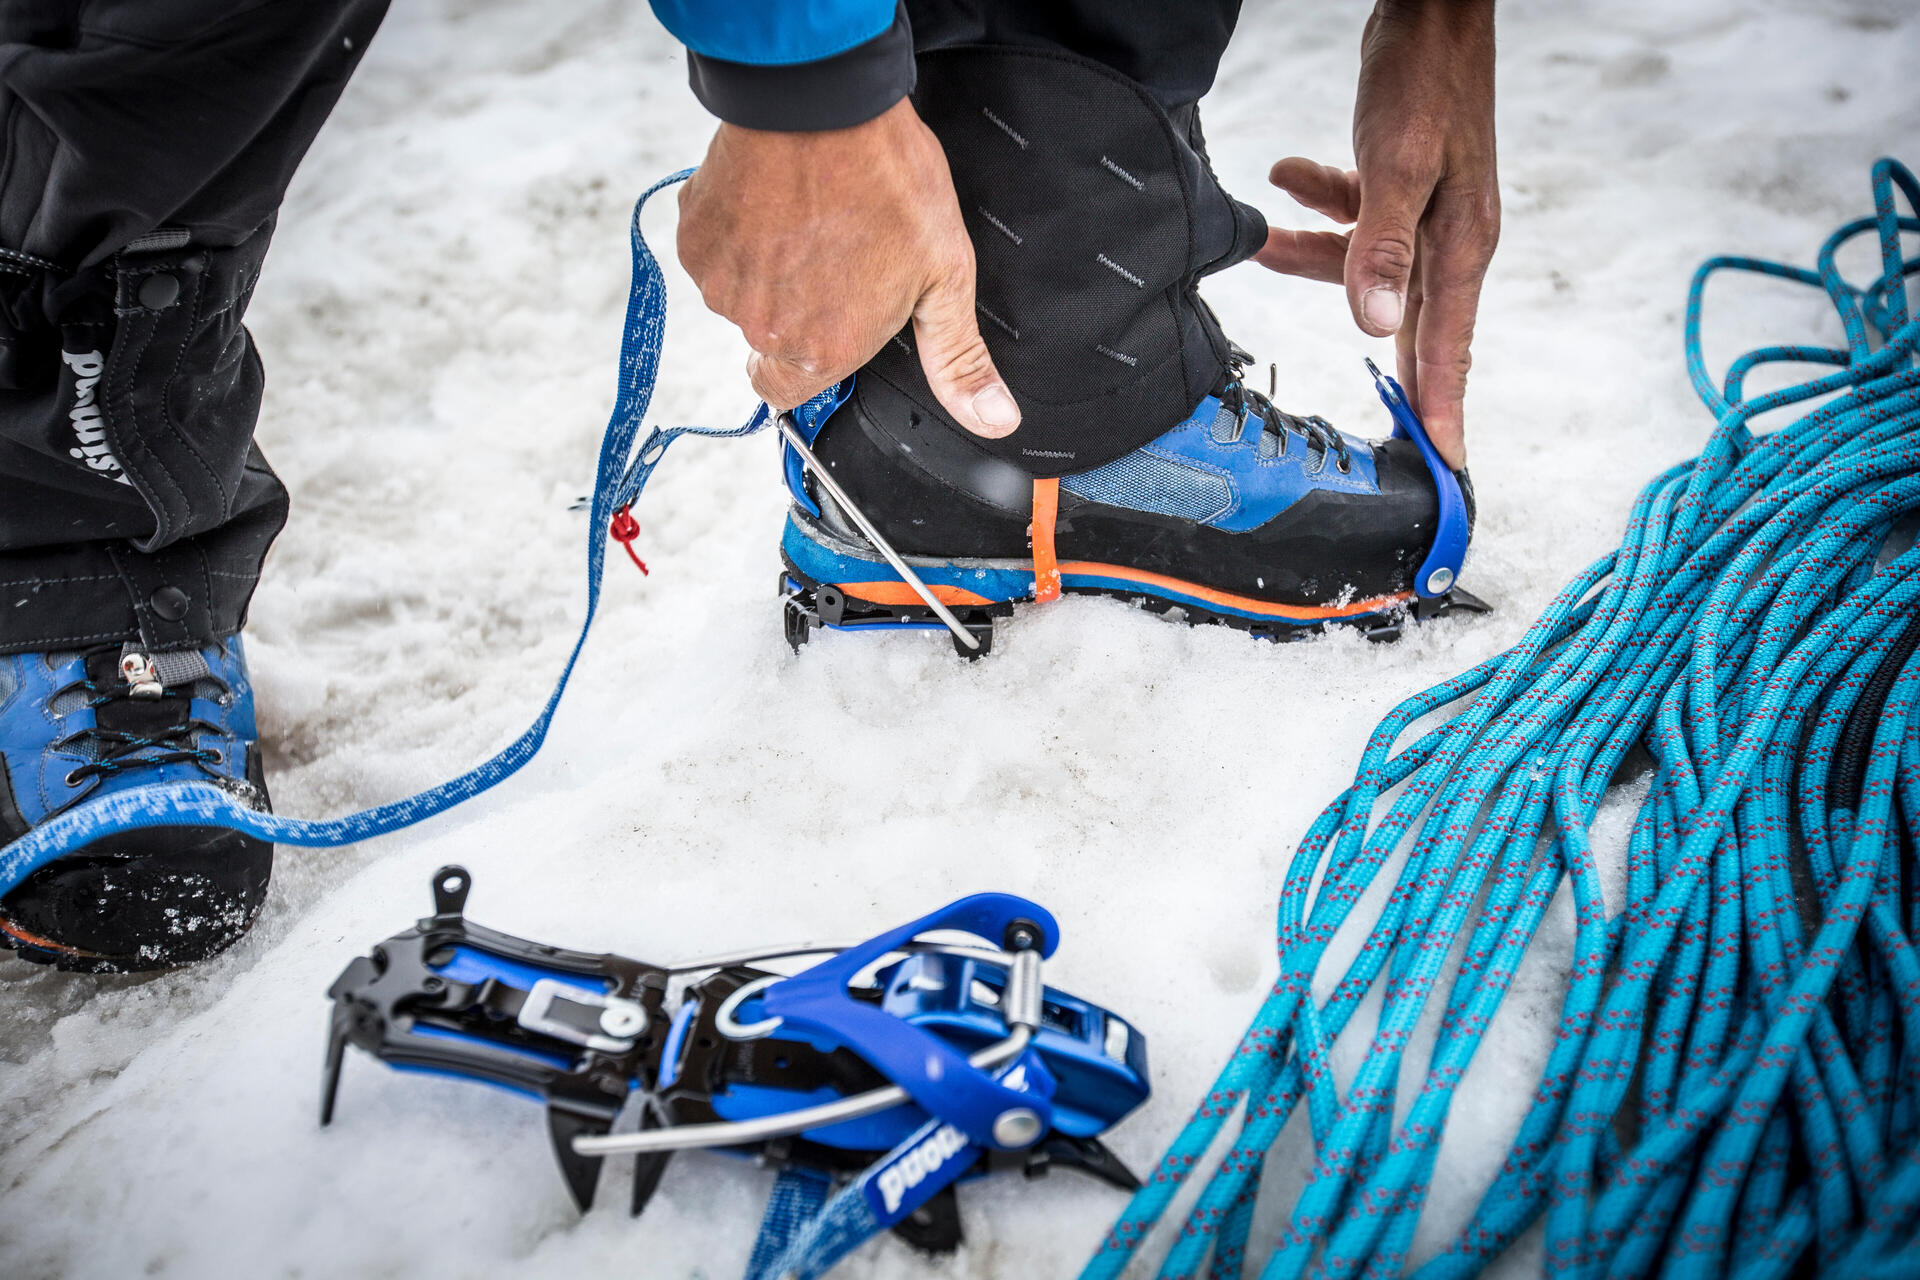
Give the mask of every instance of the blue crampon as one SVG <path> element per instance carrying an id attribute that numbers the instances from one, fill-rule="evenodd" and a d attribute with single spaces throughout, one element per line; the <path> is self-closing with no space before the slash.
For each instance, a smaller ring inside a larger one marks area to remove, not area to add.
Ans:
<path id="1" fill-rule="evenodd" d="M 1920 555 L 1910 533 L 1920 504 L 1920 323 L 1909 312 L 1906 280 L 1920 270 L 1900 242 L 1920 221 L 1895 214 L 1895 192 L 1920 209 L 1920 185 L 1902 164 L 1882 159 L 1871 174 L 1876 212 L 1833 233 L 1812 271 L 1734 256 L 1709 260 L 1692 280 L 1686 327 L 1687 366 L 1718 426 L 1701 455 L 1656 477 L 1635 504 L 1621 546 L 1570 583 L 1513 649 L 1398 706 L 1373 734 L 1350 789 L 1325 810 L 1300 844 L 1278 904 L 1279 979 L 1211 1090 L 1085 1269 L 1086 1278 L 1116 1276 L 1230 1121 L 1240 1125 L 1173 1240 L 1160 1275 L 1228 1280 L 1243 1273 L 1268 1149 L 1304 1098 L 1317 1154 L 1306 1185 L 1270 1238 L 1263 1276 L 1402 1274 L 1456 1088 L 1556 890 L 1570 885 L 1578 928 L 1557 1036 L 1518 1136 L 1467 1228 L 1414 1273 L 1429 1280 L 1475 1275 L 1544 1215 L 1546 1271 L 1583 1278 L 1920 1274 L 1920 880 Z M 1824 288 L 1844 325 L 1847 347 L 1770 346 L 1739 358 L 1716 388 L 1700 355 L 1700 305 L 1710 277 L 1747 271 Z M 1654 767 L 1628 846 L 1625 902 L 1606 902 L 1588 832 L 1599 806 L 1638 748 Z M 1391 854 L 1410 838 L 1410 851 L 1382 915 L 1327 1003 L 1307 995 L 1329 942 Z M 1465 930 L 1464 950 L 1417 1093 L 1395 1107 L 1406 1045 Z M 1384 973 L 1378 1032 L 1344 1090 L 1329 1069 L 1328 1048 Z M 1834 366 L 1833 373 L 1749 399 L 1743 385 L 1757 367 L 1780 362 Z M 1840 246 L 1870 232 L 1880 241 L 1880 277 L 1851 286 L 1835 267 Z M 1414 722 L 1457 703 L 1453 719 L 1394 749 Z M 1758 435 L 1753 420 L 1799 404 L 1797 421 Z"/>
<path id="2" fill-rule="evenodd" d="M 606 1155 L 633 1155 L 632 1213 L 643 1212 L 676 1149 L 714 1148 L 778 1171 L 746 1280 L 813 1280 L 877 1234 L 890 1230 L 926 1252 L 951 1252 L 962 1242 L 956 1183 L 1016 1168 L 1031 1177 L 1057 1165 L 1081 1170 L 1129 1192 L 1140 1185 L 1099 1138 L 1149 1097 L 1145 1040 L 1129 1023 L 1099 1006 L 1043 984 L 1040 965 L 1059 943 L 1059 925 L 1038 903 L 1003 893 L 974 894 L 853 947 L 755 953 L 753 961 L 826 955 L 792 976 L 750 966 L 737 957 L 670 966 L 530 942 L 469 921 L 463 911 L 474 877 L 455 864 L 433 875 L 434 913 L 352 961 L 334 983 L 320 1123 L 331 1122 L 349 1044 L 394 1067 L 484 1082 L 543 1101 L 556 1157 L 577 1204 L 591 1205 Z M 969 935 L 966 946 L 922 937 L 931 931 Z M 623 1115 L 633 1117 L 638 1132 L 613 1134 Z"/>

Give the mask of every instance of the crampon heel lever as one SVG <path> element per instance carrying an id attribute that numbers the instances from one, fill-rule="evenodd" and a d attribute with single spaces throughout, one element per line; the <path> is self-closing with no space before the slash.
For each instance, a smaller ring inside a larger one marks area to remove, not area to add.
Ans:
<path id="1" fill-rule="evenodd" d="M 791 412 L 781 412 L 776 419 L 776 429 L 818 483 L 834 500 L 873 546 L 917 596 L 951 633 L 961 654 L 982 652 L 982 640 L 975 630 L 962 623 L 907 562 L 818 460 L 795 424 Z"/>
<path id="2" fill-rule="evenodd" d="M 608 1155 L 761 1141 L 869 1116 L 912 1101 L 988 1148 L 1027 1148 L 1047 1130 L 1051 1106 L 997 1080 L 991 1073 L 1025 1054 L 1041 1022 L 1039 961 L 1057 945 L 1057 925 L 1043 907 L 1012 895 L 978 894 L 864 942 L 789 978 L 770 973 L 730 992 L 716 1012 L 716 1027 L 730 1041 L 752 1041 L 787 1027 L 809 1041 L 842 1045 L 894 1083 L 829 1103 L 750 1121 L 580 1138 L 574 1144 L 581 1154 Z M 936 1035 L 850 994 L 847 986 L 859 972 L 926 932 L 949 929 L 985 938 L 1004 932 L 1010 949 L 1004 1005 L 1005 1036 L 967 1057 Z"/>

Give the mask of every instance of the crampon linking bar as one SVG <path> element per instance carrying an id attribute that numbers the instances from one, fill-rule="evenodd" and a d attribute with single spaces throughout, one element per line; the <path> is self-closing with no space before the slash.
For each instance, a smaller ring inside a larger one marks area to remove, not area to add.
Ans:
<path id="1" fill-rule="evenodd" d="M 1279 979 L 1218 1078 L 1083 1274 L 1116 1277 L 1199 1165 L 1211 1165 L 1158 1274 L 1232 1280 L 1252 1261 L 1255 1209 L 1280 1131 L 1304 1101 L 1315 1151 L 1307 1180 L 1261 1241 L 1264 1277 L 1402 1275 L 1445 1280 L 1476 1274 L 1544 1219 L 1544 1271 L 1570 1277 L 1920 1276 L 1920 916 L 1920 547 L 1920 328 L 1906 296 L 1920 259 L 1907 253 L 1920 186 L 1905 166 L 1882 159 L 1871 172 L 1875 214 L 1845 223 L 1820 248 L 1814 270 L 1740 257 L 1711 258 L 1691 282 L 1685 336 L 1688 371 L 1718 424 L 1701 454 L 1662 473 L 1639 496 L 1620 546 L 1571 582 L 1513 649 L 1398 706 L 1373 733 L 1350 788 L 1321 814 L 1298 848 L 1278 903 Z M 1569 887 L 1578 923 L 1556 1035 L 1519 1131 L 1469 1223 L 1416 1269 L 1410 1255 L 1455 1093 L 1557 891 Z M 1729 271 L 1823 288 L 1845 334 L 1845 347 L 1769 346 L 1739 357 L 1716 387 L 1700 352 L 1701 305 L 1708 281 Z M 1402 843 L 1410 847 L 1385 908 L 1327 1001 L 1310 995 L 1331 941 Z M 1630 780 L 1638 789 L 1622 899 L 1608 903 L 1589 831 L 1604 798 Z M 1377 1027 L 1357 1068 L 1337 1081 L 1328 1050 L 1385 975 Z M 1877 236 L 1879 276 L 1857 287 L 1835 265 L 1843 245 Z M 1749 396 L 1748 377 L 1777 363 L 1831 367 L 1809 381 Z M 1407 1046 L 1451 971 L 1429 1057 L 1408 1062 Z M 1454 716 L 1399 747 L 1410 726 L 1452 705 Z M 1760 435 L 1754 421 L 1796 407 L 1785 424 Z"/>
<path id="2" fill-rule="evenodd" d="M 1035 1176 L 1057 1165 L 1081 1170 L 1129 1192 L 1140 1185 L 1099 1138 L 1149 1097 L 1145 1037 L 1113 1012 L 1043 985 L 1040 966 L 1058 944 L 1058 924 L 1040 905 L 1008 894 L 976 894 L 854 946 L 774 948 L 668 966 L 536 944 L 469 922 L 463 913 L 473 877 L 454 865 L 433 875 L 434 912 L 352 962 L 334 983 L 320 1122 L 331 1123 L 348 1044 L 391 1065 L 501 1085 L 541 1101 L 565 1183 L 582 1210 L 591 1205 L 605 1156 L 633 1155 L 632 1213 L 645 1209 L 674 1150 L 711 1147 L 779 1170 L 747 1280 L 811 1280 L 875 1234 L 890 1230 L 926 1252 L 951 1252 L 962 1242 L 955 1184 L 1004 1169 Z M 791 976 L 757 966 L 811 954 L 827 957 Z M 941 932 L 969 935 L 965 944 L 926 937 Z"/>

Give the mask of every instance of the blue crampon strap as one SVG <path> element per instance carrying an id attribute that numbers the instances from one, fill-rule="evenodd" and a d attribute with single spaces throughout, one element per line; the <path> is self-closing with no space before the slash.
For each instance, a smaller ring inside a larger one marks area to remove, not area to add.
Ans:
<path id="1" fill-rule="evenodd" d="M 1116 1277 L 1219 1137 L 1227 1145 L 1171 1242 L 1162 1277 L 1241 1276 L 1270 1147 L 1303 1101 L 1316 1155 L 1270 1247 L 1263 1276 L 1403 1274 L 1455 1092 L 1557 892 L 1570 892 L 1577 929 L 1556 1037 L 1518 1134 L 1468 1226 L 1415 1276 L 1443 1280 L 1475 1275 L 1543 1217 L 1546 1271 L 1579 1278 L 1846 1275 L 1850 1280 L 1920 1274 L 1920 773 L 1920 550 L 1910 543 L 1920 499 L 1920 326 L 1909 313 L 1907 282 L 1920 268 L 1901 243 L 1920 221 L 1895 214 L 1896 193 L 1920 210 L 1920 183 L 1896 161 L 1873 167 L 1874 216 L 1847 223 L 1823 244 L 1813 271 L 1744 258 L 1713 258 L 1693 278 L 1686 321 L 1687 368 L 1718 425 L 1699 457 L 1662 473 L 1638 497 L 1619 548 L 1574 579 L 1513 649 L 1396 707 L 1371 737 L 1351 787 L 1322 813 L 1299 845 L 1277 907 L 1280 977 L 1212 1088 L 1085 1268 L 1085 1278 Z M 1729 269 L 1822 287 L 1846 332 L 1846 348 L 1768 347 L 1737 359 L 1716 387 L 1700 352 L 1700 308 L 1708 278 Z M 1624 898 L 1608 904 L 1589 834 L 1600 804 L 1636 748 L 1653 762 L 1627 845 Z M 1409 849 L 1381 915 L 1328 1000 L 1310 995 L 1330 942 L 1402 844 Z M 1370 991 L 1380 995 L 1378 1026 L 1350 1079 L 1336 1081 L 1328 1053 Z M 1871 231 L 1881 247 L 1878 279 L 1856 288 L 1835 267 L 1841 245 Z M 1785 363 L 1832 366 L 1823 377 L 1749 397 L 1742 384 L 1757 367 Z M 1438 1034 L 1410 1098 L 1398 1097 L 1406 1049 L 1423 1017 L 1437 1012 Z M 1410 726 L 1451 705 L 1455 715 L 1395 751 Z M 1795 405 L 1794 420 L 1761 435 L 1754 419 Z"/>
<path id="2" fill-rule="evenodd" d="M 833 1177 L 825 1171 L 788 1166 L 779 1172 L 767 1204 L 746 1272 L 748 1280 L 780 1276 L 773 1268 L 780 1262 L 796 1235 L 819 1216 L 832 1191 Z"/>
<path id="3" fill-rule="evenodd" d="M 828 1198 L 825 1176 L 789 1171 L 780 1175 L 745 1275 L 745 1280 L 811 1280 L 826 1273 L 833 1265 L 886 1229 L 875 1215 L 863 1188 L 871 1176 L 871 1170 Z M 821 1199 L 803 1217 L 800 1212 L 801 1188 L 789 1184 L 787 1179 L 820 1176 Z M 918 1130 L 910 1142 L 919 1141 L 938 1127 L 937 1122 Z"/>
<path id="4" fill-rule="evenodd" d="M 126 791 L 84 803 L 55 816 L 0 850 L 0 897 L 13 889 L 38 867 L 110 834 L 157 826 L 204 826 L 234 829 L 279 844 L 329 848 L 388 834 L 430 818 L 501 783 L 524 765 L 539 751 L 586 640 L 598 604 L 608 529 L 614 513 L 635 500 L 671 443 L 684 434 L 734 438 L 759 431 L 771 419 L 764 403 L 739 429 L 653 428 L 636 451 L 635 446 L 657 378 L 665 325 L 666 297 L 664 274 L 642 235 L 639 216 L 649 197 L 691 175 L 688 169 L 661 180 L 639 197 L 631 225 L 633 274 L 621 353 L 617 397 L 600 449 L 587 540 L 587 605 L 581 629 L 547 704 L 524 733 L 496 756 L 461 776 L 409 798 L 330 820 L 294 819 L 251 810 L 212 784 L 193 783 Z"/>
<path id="5" fill-rule="evenodd" d="M 817 1189 L 783 1175 L 775 1187 L 744 1280 L 814 1280 L 873 1237 L 901 1222 L 973 1167 L 986 1148 L 970 1141 L 958 1128 L 936 1117 L 931 1119 L 807 1215 L 802 1217 L 802 1205 Z M 1029 1049 L 996 1076 L 1002 1083 L 1043 1100 L 1051 1097 L 1055 1083 L 1036 1053 Z M 795 1171 L 790 1177 L 811 1176 Z"/>

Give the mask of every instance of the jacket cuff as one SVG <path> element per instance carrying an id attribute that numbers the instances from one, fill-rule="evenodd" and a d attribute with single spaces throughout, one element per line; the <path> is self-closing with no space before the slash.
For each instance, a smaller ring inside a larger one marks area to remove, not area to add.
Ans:
<path id="1" fill-rule="evenodd" d="M 784 65 L 746 64 L 688 52 L 689 78 L 694 95 L 711 112 L 727 123 L 750 129 L 796 132 L 850 128 L 882 114 L 913 90 L 916 75 L 911 30 L 903 3 L 897 5 L 894 20 L 883 33 L 842 53 L 817 61 Z"/>

